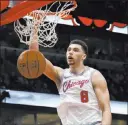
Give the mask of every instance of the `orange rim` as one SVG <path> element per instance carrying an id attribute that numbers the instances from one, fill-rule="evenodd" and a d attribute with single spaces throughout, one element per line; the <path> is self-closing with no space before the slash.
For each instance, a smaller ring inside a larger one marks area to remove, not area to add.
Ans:
<path id="1" fill-rule="evenodd" d="M 47 15 L 56 15 L 58 13 L 59 14 L 60 13 L 64 13 L 73 11 L 77 6 L 77 5 L 76 1 L 73 1 L 74 5 L 73 3 L 73 7 L 70 8 L 61 12 L 47 12 L 46 16 Z M 28 16 L 33 17 L 35 17 L 35 14 L 37 17 L 36 13 L 42 15 L 43 12 L 46 13 L 42 10 L 36 10 L 34 11 L 31 13 L 32 12 L 28 13 Z M 68 15 L 65 17 L 60 17 L 63 19 L 69 19 L 73 16 L 72 15 Z M 38 17 L 39 17 L 39 16 L 38 15 Z"/>

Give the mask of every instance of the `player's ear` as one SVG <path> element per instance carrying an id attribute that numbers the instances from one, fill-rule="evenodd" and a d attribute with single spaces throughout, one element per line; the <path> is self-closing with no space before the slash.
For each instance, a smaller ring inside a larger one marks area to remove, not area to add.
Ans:
<path id="1" fill-rule="evenodd" d="M 85 60 L 87 56 L 86 54 L 83 54 L 83 60 Z"/>

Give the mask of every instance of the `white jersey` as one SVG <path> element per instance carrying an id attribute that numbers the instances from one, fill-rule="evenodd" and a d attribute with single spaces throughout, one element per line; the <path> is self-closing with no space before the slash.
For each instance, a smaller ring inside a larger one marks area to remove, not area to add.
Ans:
<path id="1" fill-rule="evenodd" d="M 78 75 L 72 74 L 69 69 L 65 69 L 63 75 L 62 79 L 61 80 L 61 84 L 59 88 L 58 86 L 58 90 L 60 95 L 60 104 L 57 109 L 58 114 L 61 120 L 63 125 L 93 125 L 95 123 L 101 122 L 102 120 L 102 112 L 99 107 L 98 103 L 97 98 L 94 91 L 91 80 L 91 74 L 96 70 L 90 67 L 86 67 L 85 70 L 85 71 Z"/>

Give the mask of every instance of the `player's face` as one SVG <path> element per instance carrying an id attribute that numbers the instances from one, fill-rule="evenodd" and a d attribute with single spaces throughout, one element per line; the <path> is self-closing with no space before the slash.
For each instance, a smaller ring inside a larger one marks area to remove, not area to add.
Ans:
<path id="1" fill-rule="evenodd" d="M 76 65 L 81 63 L 82 62 L 83 62 L 86 57 L 86 55 L 83 50 L 81 45 L 77 44 L 70 44 L 72 45 L 68 45 L 70 46 L 68 47 L 66 55 L 67 59 L 67 63 L 70 65 Z"/>

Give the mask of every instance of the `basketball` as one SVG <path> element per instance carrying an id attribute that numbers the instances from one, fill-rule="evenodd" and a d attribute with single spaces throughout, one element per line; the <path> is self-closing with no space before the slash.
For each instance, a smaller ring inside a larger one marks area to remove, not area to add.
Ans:
<path id="1" fill-rule="evenodd" d="M 29 79 L 33 79 L 37 78 L 43 74 L 44 70 L 45 70 L 46 62 L 45 58 L 41 52 L 34 50 L 27 50 L 23 52 L 22 52 L 18 58 L 17 62 L 17 66 L 18 70 L 23 77 L 24 75 L 24 77 Z"/>

